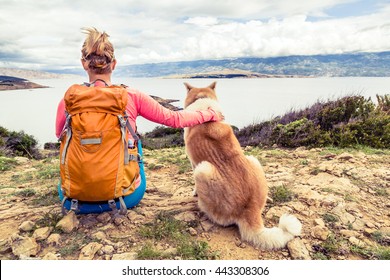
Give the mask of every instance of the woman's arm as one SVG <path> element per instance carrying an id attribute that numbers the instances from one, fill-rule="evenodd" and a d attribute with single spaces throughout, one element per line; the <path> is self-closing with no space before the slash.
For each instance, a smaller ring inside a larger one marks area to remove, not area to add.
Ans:
<path id="1" fill-rule="evenodd" d="M 63 98 L 59 103 L 57 110 L 56 120 L 55 127 L 56 134 L 57 138 L 59 138 L 64 127 L 66 119 L 65 112 L 65 104 Z"/>
<path id="2" fill-rule="evenodd" d="M 223 119 L 222 115 L 215 111 L 211 109 L 198 111 L 187 111 L 183 110 L 179 111 L 173 111 L 166 108 L 161 105 L 150 96 L 140 92 L 135 91 L 131 91 L 129 95 L 130 95 L 133 100 L 137 110 L 138 114 L 151 121 L 168 126 L 178 128 L 189 127 L 206 122 L 211 121 L 219 121 Z"/>

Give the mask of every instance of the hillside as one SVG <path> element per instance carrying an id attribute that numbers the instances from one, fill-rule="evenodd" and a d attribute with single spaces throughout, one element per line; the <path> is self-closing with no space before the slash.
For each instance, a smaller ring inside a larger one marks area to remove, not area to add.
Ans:
<path id="1" fill-rule="evenodd" d="M 0 259 L 98 259 L 102 260 L 135 259 L 216 259 L 228 260 L 263 259 L 275 260 L 298 259 L 366 260 L 377 259 L 390 259 L 390 184 L 390 150 L 307 149 L 302 147 L 293 150 L 275 149 L 264 150 L 251 147 L 245 148 L 245 153 L 257 157 L 263 165 L 270 188 L 270 196 L 274 201 L 267 204 L 263 215 L 267 227 L 275 226 L 281 214 L 289 212 L 297 216 L 303 225 L 302 235 L 289 243 L 286 249 L 275 251 L 263 251 L 240 241 L 237 226 L 223 227 L 214 224 L 198 209 L 196 198 L 191 196 L 194 185 L 191 167 L 182 147 L 157 150 L 143 150 L 147 177 L 147 191 L 139 206 L 129 211 L 126 216 L 115 216 L 109 213 L 81 215 L 76 216 L 71 213 L 63 218 L 56 188 L 59 179 L 58 168 L 59 162 L 57 157 L 48 156 L 41 160 L 31 160 L 21 157 L 10 160 L 0 159 L 0 221 Z"/>
<path id="2" fill-rule="evenodd" d="M 254 75 L 261 77 L 278 76 L 325 77 L 361 76 L 366 77 L 388 77 L 390 72 L 390 52 L 380 52 L 376 53 L 360 53 L 296 56 L 274 57 L 265 58 L 261 57 L 252 57 L 206 60 L 186 61 L 124 65 L 118 65 L 115 71 L 115 75 L 121 77 L 164 77 L 177 76 L 191 79 L 193 74 L 214 73 L 219 74 L 225 71 L 246 71 Z M 84 75 L 84 70 L 80 67 L 55 70 L 46 69 L 48 72 L 61 74 Z"/>
<path id="3" fill-rule="evenodd" d="M 116 75 L 131 77 L 162 77 L 174 75 L 186 75 L 200 73 L 219 72 L 231 69 L 238 71 L 248 71 L 259 74 L 266 75 L 303 76 L 324 77 L 359 76 L 370 77 L 368 76 L 378 77 L 383 76 L 388 77 L 390 72 L 390 52 L 382 52 L 380 53 L 362 53 L 304 56 L 294 56 L 263 58 L 257 57 L 214 60 L 185 61 L 177 62 L 155 63 L 132 65 L 118 67 L 116 71 Z"/>
<path id="4" fill-rule="evenodd" d="M 0 76 L 0 91 L 5 90 L 9 90 L 28 89 L 40 88 L 44 88 L 47 87 L 36 83 L 34 83 L 25 79 L 9 76 Z"/>

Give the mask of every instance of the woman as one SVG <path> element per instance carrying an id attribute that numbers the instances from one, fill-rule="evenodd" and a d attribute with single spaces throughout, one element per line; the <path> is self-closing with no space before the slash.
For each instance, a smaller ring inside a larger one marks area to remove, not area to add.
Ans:
<path id="1" fill-rule="evenodd" d="M 130 125 L 135 131 L 136 127 L 136 117 L 141 116 L 151 121 L 168 126 L 180 128 L 193 126 L 199 124 L 210 121 L 219 121 L 223 119 L 222 114 L 211 109 L 193 112 L 189 111 L 172 111 L 162 106 L 150 96 L 139 91 L 127 88 L 128 94 L 128 101 L 126 111 Z M 111 80 L 112 71 L 115 69 L 116 63 L 113 46 L 108 39 L 109 35 L 94 28 L 86 28 L 85 31 L 87 35 L 81 50 L 82 54 L 81 63 L 89 78 L 89 82 L 86 86 L 104 87 L 112 85 Z M 126 206 L 129 208 L 136 206 L 142 198 L 145 191 L 146 184 L 139 179 L 138 186 L 133 194 L 126 196 Z M 64 100 L 61 100 L 58 106 L 56 120 L 56 132 L 57 138 L 61 136 L 66 120 Z M 106 205 L 99 205 L 97 209 L 95 204 L 84 208 L 84 213 L 97 212 L 101 212 L 107 209 Z M 60 186 L 59 189 L 60 197 L 68 211 L 70 207 L 70 201 L 63 200 L 63 195 Z M 100 211 L 103 206 L 104 210 Z"/>

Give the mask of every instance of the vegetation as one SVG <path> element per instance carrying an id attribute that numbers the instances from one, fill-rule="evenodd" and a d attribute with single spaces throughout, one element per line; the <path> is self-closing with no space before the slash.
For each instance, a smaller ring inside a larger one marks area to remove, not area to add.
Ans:
<path id="1" fill-rule="evenodd" d="M 390 148 L 390 95 L 377 96 L 377 105 L 371 100 L 358 95 L 353 95 L 340 98 L 334 101 L 320 102 L 320 101 L 305 109 L 297 111 L 291 111 L 283 116 L 274 118 L 272 120 L 249 126 L 240 130 L 236 134 L 242 146 L 268 146 L 277 145 L 282 147 L 293 148 L 301 146 L 318 147 L 330 146 L 341 147 L 353 147 L 359 145 L 369 146 L 375 148 Z"/>
<path id="2" fill-rule="evenodd" d="M 216 254 L 210 251 L 206 242 L 194 240 L 186 230 L 186 223 L 177 220 L 173 217 L 174 213 L 172 212 L 160 212 L 153 223 L 148 224 L 140 228 L 139 233 L 142 237 L 147 239 L 146 244 L 138 251 L 138 259 L 162 259 L 178 257 L 182 259 L 207 260 L 217 258 Z M 167 253 L 157 250 L 152 244 L 161 241 L 169 245 L 175 249 Z"/>
<path id="3" fill-rule="evenodd" d="M 41 156 L 38 150 L 38 141 L 31 135 L 26 134 L 24 131 L 17 132 L 8 130 L 0 126 L 0 156 L 24 156 L 30 158 L 38 159 L 42 157 Z"/>

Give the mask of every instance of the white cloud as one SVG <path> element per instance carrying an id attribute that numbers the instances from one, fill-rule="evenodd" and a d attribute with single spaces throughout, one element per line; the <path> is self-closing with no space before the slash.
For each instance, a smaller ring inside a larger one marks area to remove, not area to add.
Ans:
<path id="1" fill-rule="evenodd" d="M 110 33 L 120 65 L 139 63 L 179 60 L 206 59 L 242 56 L 271 56 L 301 54 L 335 53 L 355 51 L 379 51 L 390 50 L 390 4 L 379 0 L 381 4 L 373 14 L 334 18 L 327 13 L 328 9 L 340 4 L 351 5 L 361 0 L 315 0 L 309 1 L 269 0 L 205 0 L 127 1 L 117 0 L 74 1 L 56 0 L 14 1 L 0 0 L 0 7 L 8 7 L 0 13 L 0 65 L 26 66 L 46 68 L 79 66 L 80 49 L 84 36 L 81 32 L 80 27 L 93 26 Z"/>

